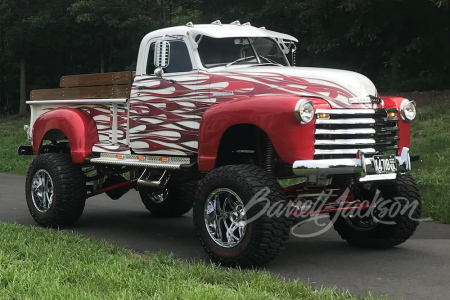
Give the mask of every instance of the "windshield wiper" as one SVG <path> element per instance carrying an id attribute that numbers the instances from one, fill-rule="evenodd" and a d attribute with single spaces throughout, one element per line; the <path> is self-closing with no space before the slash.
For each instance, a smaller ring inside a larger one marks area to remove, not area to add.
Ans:
<path id="1" fill-rule="evenodd" d="M 248 56 L 250 57 L 246 57 L 238 59 L 232 62 L 227 64 L 226 67 L 227 67 L 236 63 L 247 60 L 248 59 L 252 59 L 256 57 L 254 56 Z"/>
<path id="2" fill-rule="evenodd" d="M 259 57 L 264 59 L 270 63 L 273 64 L 277 65 L 282 66 L 281 64 L 274 61 L 267 57 L 266 57 L 259 55 L 258 55 Z"/>

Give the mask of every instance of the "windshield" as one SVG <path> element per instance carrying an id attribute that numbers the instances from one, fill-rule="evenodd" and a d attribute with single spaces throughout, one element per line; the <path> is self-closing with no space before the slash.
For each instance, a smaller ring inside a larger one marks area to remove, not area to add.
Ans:
<path id="1" fill-rule="evenodd" d="M 197 40 L 199 53 L 201 61 L 204 67 L 208 68 L 238 64 L 265 65 L 277 65 L 288 66 L 288 63 L 284 55 L 275 41 L 269 38 L 264 37 L 250 38 L 213 38 L 205 36 L 200 36 Z"/>

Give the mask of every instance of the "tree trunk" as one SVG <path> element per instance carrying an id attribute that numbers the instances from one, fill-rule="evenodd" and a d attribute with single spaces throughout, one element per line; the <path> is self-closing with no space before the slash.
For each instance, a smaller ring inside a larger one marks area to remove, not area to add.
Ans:
<path id="1" fill-rule="evenodd" d="M 6 63 L 5 54 L 5 31 L 3 25 L 4 24 L 1 24 L 0 33 L 0 108 L 5 107 L 7 99 L 6 98 L 5 74 L 5 61 Z"/>
<path id="2" fill-rule="evenodd" d="M 165 24 L 166 24 L 165 17 L 165 1 L 163 0 L 161 0 L 161 14 L 162 28 L 166 27 Z"/>
<path id="3" fill-rule="evenodd" d="M 25 114 L 27 111 L 26 100 L 26 63 L 25 58 L 23 55 L 20 61 L 20 103 L 19 114 Z"/>
<path id="4" fill-rule="evenodd" d="M 105 54 L 101 53 L 100 58 L 100 73 L 105 73 L 105 62 L 104 55 Z"/>
<path id="5" fill-rule="evenodd" d="M 401 24 L 396 22 L 393 32 L 392 50 L 390 59 L 391 73 L 391 77 L 390 90 L 393 91 L 398 91 L 399 85 L 400 63 L 400 57 L 402 52 L 402 48 L 400 44 L 399 38 L 401 31 Z"/>
<path id="6" fill-rule="evenodd" d="M 113 59 L 115 43 L 114 42 L 114 32 L 112 29 L 111 36 L 111 47 L 109 51 L 109 57 L 108 68 L 108 72 L 112 72 L 113 70 Z"/>

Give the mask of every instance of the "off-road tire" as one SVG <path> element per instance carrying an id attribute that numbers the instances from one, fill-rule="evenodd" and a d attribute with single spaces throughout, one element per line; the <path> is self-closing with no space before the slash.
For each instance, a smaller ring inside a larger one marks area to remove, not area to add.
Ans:
<path id="1" fill-rule="evenodd" d="M 198 196 L 194 204 L 193 213 L 194 222 L 197 233 L 202 245 L 213 261 L 225 266 L 256 267 L 273 260 L 283 247 L 289 236 L 291 221 L 285 215 L 269 217 L 266 212 L 254 221 L 247 224 L 247 229 L 241 241 L 235 246 L 231 248 L 222 247 L 212 239 L 205 224 L 205 204 L 210 194 L 216 189 L 225 188 L 232 190 L 239 196 L 245 206 L 260 191 L 268 186 L 270 193 L 264 197 L 272 204 L 278 201 L 282 206 L 286 207 L 287 197 L 274 176 L 258 166 L 252 165 L 230 165 L 218 168 L 207 174 L 200 184 Z M 261 202 L 246 211 L 247 220 L 256 215 L 268 202 Z"/>
<path id="2" fill-rule="evenodd" d="M 167 198 L 159 204 L 150 199 L 148 193 L 155 189 L 152 188 L 140 187 L 139 192 L 144 205 L 153 215 L 161 217 L 177 217 L 185 214 L 191 210 L 195 199 L 198 187 L 198 181 L 178 178 L 175 178 L 170 180 L 167 186 L 169 188 L 169 192 Z"/>
<path id="3" fill-rule="evenodd" d="M 71 159 L 70 155 L 61 153 L 50 153 L 37 156 L 30 166 L 26 180 L 26 188 L 25 186 L 27 204 L 31 215 L 38 224 L 44 227 L 66 227 L 72 225 L 79 219 L 83 212 L 86 199 L 86 184 L 84 175 L 79 165 L 74 164 Z M 40 170 L 44 170 L 49 174 L 53 184 L 53 201 L 48 212 L 40 212 L 33 203 L 31 192 L 32 181 L 35 174 Z"/>
<path id="4" fill-rule="evenodd" d="M 382 196 L 385 200 L 397 197 L 402 197 L 408 200 L 399 200 L 403 208 L 416 200 L 417 205 L 411 207 L 402 214 L 398 214 L 394 217 L 389 219 L 389 217 L 383 218 L 383 221 L 395 221 L 394 225 L 380 223 L 374 228 L 368 231 L 359 231 L 350 226 L 342 216 L 337 217 L 334 223 L 334 227 L 341 237 L 353 246 L 364 248 L 382 249 L 389 248 L 402 244 L 410 238 L 414 233 L 419 224 L 419 220 L 422 212 L 422 203 L 418 186 L 412 176 L 408 175 L 399 175 L 397 179 L 393 182 L 388 182 L 378 186 Z M 387 204 L 385 208 L 390 208 Z M 333 220 L 334 215 L 330 216 Z"/>

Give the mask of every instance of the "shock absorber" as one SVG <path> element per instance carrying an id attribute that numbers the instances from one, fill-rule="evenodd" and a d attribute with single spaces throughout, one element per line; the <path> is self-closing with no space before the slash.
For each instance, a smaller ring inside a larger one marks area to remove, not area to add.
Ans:
<path id="1" fill-rule="evenodd" d="M 271 141 L 268 139 L 266 148 L 265 167 L 266 171 L 273 174 L 275 173 L 275 150 Z"/>

